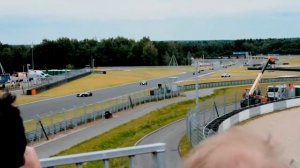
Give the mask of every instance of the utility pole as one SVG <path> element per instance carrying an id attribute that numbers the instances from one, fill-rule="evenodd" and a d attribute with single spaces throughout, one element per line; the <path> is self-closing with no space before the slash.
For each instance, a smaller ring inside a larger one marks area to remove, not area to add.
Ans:
<path id="1" fill-rule="evenodd" d="M 198 78 L 198 59 L 194 59 L 196 60 L 196 73 L 195 71 L 196 77 L 196 83 L 195 88 L 196 86 L 195 90 L 196 88 L 196 108 L 198 109 L 199 102 L 198 99 L 199 95 L 198 88 L 198 81 L 199 83 Z"/>
<path id="2" fill-rule="evenodd" d="M 189 66 L 190 61 L 189 60 L 191 59 L 191 55 L 190 51 L 188 51 L 187 58 L 187 66 Z"/>
<path id="3" fill-rule="evenodd" d="M 34 65 L 33 52 L 33 41 L 31 46 L 32 52 L 32 68 L 34 71 Z"/>

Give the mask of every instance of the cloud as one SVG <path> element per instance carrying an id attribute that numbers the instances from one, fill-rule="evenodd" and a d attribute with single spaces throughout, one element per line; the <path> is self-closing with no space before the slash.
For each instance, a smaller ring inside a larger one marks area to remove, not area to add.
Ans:
<path id="1" fill-rule="evenodd" d="M 66 19 L 77 20 L 77 19 L 86 20 L 160 20 L 172 18 L 204 18 L 227 17 L 247 15 L 257 15 L 267 13 L 284 13 L 293 12 L 297 13 L 300 6 L 300 2 L 292 0 L 212 0 L 134 0 L 28 0 L 24 1 L 13 0 L 1 2 L 0 17 L 28 17 L 32 18 L 39 17 L 49 19 Z"/>

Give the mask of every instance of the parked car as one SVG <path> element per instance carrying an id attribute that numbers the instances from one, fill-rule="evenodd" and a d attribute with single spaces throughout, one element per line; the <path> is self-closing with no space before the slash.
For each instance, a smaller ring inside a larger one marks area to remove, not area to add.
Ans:
<path id="1" fill-rule="evenodd" d="M 221 76 L 222 78 L 225 77 L 223 78 L 230 77 L 232 76 L 228 73 L 223 73 Z"/>
<path id="2" fill-rule="evenodd" d="M 147 81 L 142 81 L 141 80 L 140 85 L 147 85 Z"/>
<path id="3" fill-rule="evenodd" d="M 80 93 L 79 93 L 75 96 L 80 97 L 87 97 L 92 96 L 92 92 L 82 92 Z"/>

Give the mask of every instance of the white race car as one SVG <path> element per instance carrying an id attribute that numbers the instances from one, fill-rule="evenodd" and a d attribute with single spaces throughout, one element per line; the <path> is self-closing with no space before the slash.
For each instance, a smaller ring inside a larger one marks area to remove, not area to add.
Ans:
<path id="1" fill-rule="evenodd" d="M 79 93 L 75 96 L 80 97 L 87 97 L 92 96 L 92 92 L 82 92 L 80 93 Z"/>
<path id="2" fill-rule="evenodd" d="M 141 80 L 140 85 L 147 85 L 147 81 L 142 81 Z"/>
<path id="3" fill-rule="evenodd" d="M 228 73 L 224 73 L 220 76 L 226 78 L 226 77 L 230 77 L 232 76 Z"/>

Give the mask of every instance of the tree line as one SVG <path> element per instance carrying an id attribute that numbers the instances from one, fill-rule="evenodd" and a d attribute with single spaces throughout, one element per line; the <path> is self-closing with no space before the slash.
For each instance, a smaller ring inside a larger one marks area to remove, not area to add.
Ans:
<path id="1" fill-rule="evenodd" d="M 122 37 L 104 39 L 100 41 L 93 39 L 87 39 L 81 40 L 65 38 L 60 38 L 56 40 L 51 40 L 45 39 L 40 43 L 31 48 L 31 45 L 12 45 L 0 43 L 0 61 L 6 72 L 23 71 L 27 71 L 27 64 L 32 64 L 32 57 L 34 61 L 34 68 L 43 70 L 48 69 L 82 68 L 88 65 L 92 65 L 92 59 L 95 66 L 153 66 L 168 65 L 173 55 L 175 56 L 179 65 L 187 65 L 191 63 L 191 58 L 209 57 L 232 56 L 233 51 L 246 51 L 251 53 L 251 55 L 262 54 L 291 54 L 293 55 L 300 54 L 300 38 L 282 39 L 253 39 L 231 40 L 201 41 L 151 41 L 149 37 L 144 37 L 138 41 Z"/>

